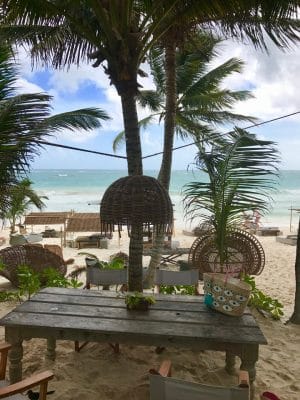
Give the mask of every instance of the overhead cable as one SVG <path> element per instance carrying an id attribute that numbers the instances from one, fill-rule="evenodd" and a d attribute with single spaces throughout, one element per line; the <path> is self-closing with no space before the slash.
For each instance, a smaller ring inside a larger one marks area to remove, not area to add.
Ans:
<path id="1" fill-rule="evenodd" d="M 41 140 L 37 140 L 36 142 L 44 145 L 63 148 L 73 150 L 101 155 L 109 157 L 117 158 L 122 159 L 127 159 L 127 157 L 109 153 L 100 152 L 92 150 L 86 149 L 65 145 L 60 144 L 56 144 L 51 142 Z M 248 126 L 242 129 L 246 130 L 252 128 L 267 124 L 276 121 L 290 117 L 295 115 L 300 114 L 300 110 L 292 113 L 283 115 L 272 119 L 257 123 Z M 176 147 L 173 147 L 172 150 L 173 151 L 194 145 L 198 143 L 198 140 L 190 143 Z M 158 155 L 163 154 L 163 151 L 151 154 L 142 157 L 142 159 L 153 157 Z M 231 131 L 227 131 L 229 132 L 219 134 L 221 136 L 226 136 Z"/>

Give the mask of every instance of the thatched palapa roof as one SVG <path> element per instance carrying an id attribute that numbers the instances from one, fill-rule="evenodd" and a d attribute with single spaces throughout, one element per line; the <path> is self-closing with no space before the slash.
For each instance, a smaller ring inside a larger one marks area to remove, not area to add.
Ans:
<path id="1" fill-rule="evenodd" d="M 75 213 L 70 217 L 68 218 L 67 223 L 66 232 L 99 232 L 101 231 L 100 222 L 100 217 L 99 213 Z"/>
<path id="2" fill-rule="evenodd" d="M 33 212 L 29 214 L 25 217 L 24 225 L 42 225 L 61 224 L 65 224 L 66 220 L 67 220 L 68 216 L 72 214 L 71 212 Z"/>

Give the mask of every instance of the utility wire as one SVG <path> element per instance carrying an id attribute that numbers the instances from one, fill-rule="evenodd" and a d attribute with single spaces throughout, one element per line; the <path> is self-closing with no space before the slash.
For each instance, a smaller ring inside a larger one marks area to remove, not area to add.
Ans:
<path id="1" fill-rule="evenodd" d="M 300 111 L 299 111 L 292 113 L 288 114 L 278 117 L 265 121 L 258 123 L 247 126 L 249 127 L 241 128 L 245 130 L 259 126 L 273 122 L 279 120 L 295 115 L 300 113 Z M 202 140 L 200 141 L 195 141 L 188 144 L 182 145 L 177 147 L 173 147 L 172 150 L 173 151 L 183 148 L 191 146 L 201 142 Z M 144 156 L 142 159 L 148 158 L 162 154 L 163 154 L 163 151 L 159 152 Z M 226 136 L 231 131 L 226 131 L 228 132 L 222 133 L 218 136 Z"/>
<path id="2" fill-rule="evenodd" d="M 109 153 L 100 152 L 92 150 L 86 149 L 70 146 L 52 143 L 47 141 L 37 140 L 36 142 L 44 145 L 62 148 L 74 150 L 84 152 L 96 154 L 116 158 L 123 159 L 127 159 L 127 157 Z M 268 120 L 250 125 L 242 129 L 246 130 L 251 128 L 256 127 L 273 122 L 279 120 L 295 115 L 300 114 L 300 111 L 298 111 L 293 113 L 287 114 Z M 194 141 L 194 142 L 176 147 L 172 147 L 172 151 L 191 146 L 200 142 L 201 141 Z M 158 155 L 163 154 L 163 151 L 151 154 L 142 157 L 142 159 L 153 157 Z M 220 134 L 220 136 L 226 136 L 230 131 Z"/>
<path id="3" fill-rule="evenodd" d="M 107 153 L 95 151 L 92 150 L 75 147 L 59 144 L 52 143 L 47 141 L 40 140 L 36 140 L 35 142 L 49 146 L 50 146 L 69 149 L 79 151 L 91 153 L 112 157 L 124 159 L 127 159 L 127 157 L 114 154 Z"/>

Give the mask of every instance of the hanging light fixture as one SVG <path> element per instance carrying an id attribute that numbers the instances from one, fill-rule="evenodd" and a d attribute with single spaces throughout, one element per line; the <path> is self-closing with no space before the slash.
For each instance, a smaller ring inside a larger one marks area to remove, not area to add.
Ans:
<path id="1" fill-rule="evenodd" d="M 129 236 L 131 231 L 131 227 L 137 225 L 143 225 L 143 232 L 149 232 L 153 230 L 160 233 L 171 233 L 173 225 L 173 207 L 168 193 L 158 181 L 158 180 L 152 177 L 141 175 L 135 175 L 133 176 L 127 176 L 119 179 L 110 185 L 105 192 L 101 201 L 100 210 L 101 230 L 107 233 L 111 233 L 116 225 L 119 235 L 123 226 L 127 226 Z"/>

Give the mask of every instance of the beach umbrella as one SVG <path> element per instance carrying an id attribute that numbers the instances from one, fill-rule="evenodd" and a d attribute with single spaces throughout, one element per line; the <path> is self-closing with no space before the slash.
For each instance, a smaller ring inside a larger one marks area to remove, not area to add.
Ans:
<path id="1" fill-rule="evenodd" d="M 137 175 L 133 176 L 127 176 L 119 179 L 110 185 L 104 194 L 101 202 L 100 209 L 101 231 L 111 233 L 115 225 L 120 235 L 123 226 L 127 226 L 129 236 L 133 227 L 138 225 L 143 227 L 143 232 L 155 232 L 168 233 L 172 232 L 173 220 L 173 207 L 168 193 L 156 178 L 142 175 Z"/>

